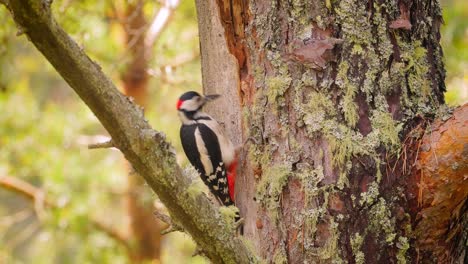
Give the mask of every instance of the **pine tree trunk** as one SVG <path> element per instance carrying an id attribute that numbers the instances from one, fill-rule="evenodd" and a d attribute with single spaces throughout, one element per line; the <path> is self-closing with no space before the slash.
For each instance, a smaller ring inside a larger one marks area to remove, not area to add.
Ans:
<path id="1" fill-rule="evenodd" d="M 136 104 L 146 108 L 148 104 L 148 85 L 149 77 L 147 73 L 148 63 L 148 58 L 151 54 L 151 51 L 147 50 L 144 41 L 146 34 L 147 24 L 144 14 L 143 9 L 144 1 L 140 1 L 124 3 L 121 18 L 126 40 L 125 45 L 130 58 L 121 77 L 124 95 L 134 98 Z M 127 176 L 126 197 L 126 204 L 129 221 L 129 227 L 131 235 L 130 239 L 133 243 L 133 255 L 130 257 L 133 262 L 138 263 L 149 260 L 154 261 L 159 261 L 161 250 L 161 232 L 164 228 L 164 224 L 155 219 L 153 212 L 155 210 L 150 198 L 145 200 L 144 185 L 145 183 L 142 177 L 134 172 L 129 172 Z M 130 168 L 129 171 L 134 170 Z"/>
<path id="2" fill-rule="evenodd" d="M 261 257 L 272 263 L 415 263 L 448 262 L 450 257 L 445 246 L 437 249 L 437 241 L 431 240 L 424 246 L 421 238 L 423 231 L 417 225 L 425 220 L 421 208 L 421 178 L 414 176 L 418 170 L 416 160 L 421 149 L 420 140 L 428 124 L 442 112 L 445 73 L 439 41 L 439 30 L 442 19 L 438 1 L 421 0 L 391 1 L 342 0 L 338 1 L 197 0 L 204 92 L 219 93 L 225 97 L 207 110 L 224 123 L 226 130 L 236 144 L 244 142 L 236 188 L 236 202 L 245 220 L 244 232 Z M 466 188 L 465 184 L 456 203 L 463 205 Z"/>

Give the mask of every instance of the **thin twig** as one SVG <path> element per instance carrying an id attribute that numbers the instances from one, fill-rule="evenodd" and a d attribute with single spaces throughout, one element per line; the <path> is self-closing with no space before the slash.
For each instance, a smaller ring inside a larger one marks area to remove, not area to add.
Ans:
<path id="1" fill-rule="evenodd" d="M 45 205 L 53 207 L 56 206 L 42 197 L 40 197 L 42 190 L 18 178 L 9 176 L 0 176 L 0 186 L 6 189 L 14 192 L 34 201 L 38 200 L 42 201 Z"/>
<path id="2" fill-rule="evenodd" d="M 168 225 L 169 227 L 161 231 L 161 235 L 164 235 L 173 232 L 177 231 L 184 232 L 184 229 L 179 225 L 175 224 L 169 216 L 159 212 L 160 211 L 155 211 L 154 214 L 157 218 Z"/>
<path id="3" fill-rule="evenodd" d="M 165 229 L 160 232 L 161 235 L 165 235 L 170 233 L 178 231 L 183 231 L 179 229 L 174 227 L 175 226 L 170 225 L 172 226 L 169 226 L 169 227 Z"/>
<path id="4" fill-rule="evenodd" d="M 92 219 L 91 222 L 95 228 L 103 232 L 109 236 L 110 237 L 122 244 L 126 249 L 128 251 L 129 255 L 131 255 L 132 249 L 128 241 L 128 238 L 121 232 L 114 228 L 112 228 L 107 224 L 101 221 L 96 219 Z"/>
<path id="5" fill-rule="evenodd" d="M 57 203 L 47 199 L 45 192 L 41 189 L 32 185 L 29 183 L 18 178 L 9 176 L 0 176 L 0 186 L 8 190 L 12 191 L 25 197 L 29 199 L 34 202 L 35 211 L 39 219 L 41 219 L 41 217 L 44 213 L 44 205 L 53 208 L 59 207 Z M 131 248 L 126 237 L 117 230 L 109 227 L 100 221 L 93 218 L 89 220 L 96 228 L 105 233 L 110 237 L 123 244 L 126 249 L 130 252 Z"/>
<path id="6" fill-rule="evenodd" d="M 98 143 L 89 144 L 88 147 L 88 149 L 93 149 L 106 148 L 110 148 L 115 147 L 115 146 L 112 140 L 107 141 Z"/>
<path id="7" fill-rule="evenodd" d="M 19 231 L 11 240 L 7 241 L 6 245 L 13 250 L 15 249 L 35 233 L 37 232 L 40 226 L 39 222 L 31 222 L 33 223 L 28 223 L 27 226 L 20 230 Z"/>
<path id="8" fill-rule="evenodd" d="M 29 210 L 28 208 L 14 213 L 10 215 L 2 216 L 0 219 L 0 226 L 6 227 L 4 226 L 10 226 L 15 224 L 21 222 L 26 219 L 30 216 L 32 215 L 31 210 Z"/>

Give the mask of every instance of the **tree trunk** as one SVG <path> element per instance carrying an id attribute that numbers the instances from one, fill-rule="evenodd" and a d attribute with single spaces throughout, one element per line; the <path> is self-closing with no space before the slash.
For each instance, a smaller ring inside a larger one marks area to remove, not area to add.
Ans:
<path id="1" fill-rule="evenodd" d="M 122 80 L 124 94 L 133 98 L 138 105 L 146 108 L 148 104 L 148 76 L 147 72 L 148 64 L 148 60 L 151 56 L 151 52 L 144 42 L 146 35 L 147 23 L 144 15 L 143 8 L 144 2 L 140 0 L 135 2 L 124 3 L 122 14 L 118 16 L 122 22 L 126 40 L 125 44 L 129 59 L 121 78 Z M 131 238 L 134 248 L 133 254 L 131 257 L 133 261 L 138 263 L 144 260 L 159 260 L 161 249 L 161 232 L 164 227 L 162 223 L 154 217 L 153 211 L 155 210 L 151 199 L 145 199 L 145 195 L 148 196 L 151 194 L 144 192 L 144 180 L 134 172 L 129 172 L 127 179 L 126 204 L 130 223 Z"/>
<path id="2" fill-rule="evenodd" d="M 423 240 L 421 226 L 426 216 L 421 213 L 424 207 L 430 207 L 430 199 L 422 203 L 419 170 L 416 165 L 424 167 L 427 161 L 420 161 L 421 139 L 427 126 L 437 116 L 447 115 L 443 99 L 445 73 L 439 41 L 439 29 L 442 19 L 438 1 L 421 0 L 381 1 L 347 0 L 333 1 L 197 0 L 201 49 L 204 92 L 224 94 L 223 101 L 208 109 L 224 126 L 235 143 L 244 142 L 236 191 L 236 203 L 245 219 L 245 236 L 250 239 L 260 256 L 273 263 L 337 262 L 342 263 L 446 262 L 450 259 L 447 245 L 434 246 L 442 237 Z M 461 185 L 456 191 L 458 195 L 447 215 L 457 206 L 462 215 L 468 186 L 461 179 L 466 166 L 456 174 Z"/>

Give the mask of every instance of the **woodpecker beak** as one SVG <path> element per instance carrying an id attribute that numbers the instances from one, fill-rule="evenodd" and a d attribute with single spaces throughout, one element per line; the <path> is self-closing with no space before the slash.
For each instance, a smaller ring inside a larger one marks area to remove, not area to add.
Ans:
<path id="1" fill-rule="evenodd" d="M 206 95 L 204 96 L 204 100 L 205 102 L 209 102 L 214 100 L 220 97 L 220 95 L 218 94 L 215 94 L 211 95 Z"/>

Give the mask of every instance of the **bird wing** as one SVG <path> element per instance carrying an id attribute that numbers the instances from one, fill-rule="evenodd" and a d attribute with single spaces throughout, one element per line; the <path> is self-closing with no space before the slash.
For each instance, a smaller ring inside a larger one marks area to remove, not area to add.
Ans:
<path id="1" fill-rule="evenodd" d="M 182 146 L 186 155 L 190 162 L 200 174 L 205 175 L 205 170 L 201 161 L 195 138 L 195 131 L 198 127 L 196 123 L 192 125 L 185 125 L 181 126 L 180 133 L 181 140 Z"/>
<path id="2" fill-rule="evenodd" d="M 225 166 L 223 162 L 222 157 L 220 146 L 218 139 L 214 131 L 210 130 L 212 129 L 205 124 L 199 123 L 198 126 L 201 138 L 204 144 L 207 153 L 204 153 L 201 150 L 202 159 L 204 154 L 207 154 L 208 155 L 207 160 L 211 161 L 212 170 L 210 173 L 206 172 L 208 184 L 214 194 L 221 200 L 222 204 L 227 205 L 233 204 L 232 200 L 230 199 L 227 178 Z"/>

